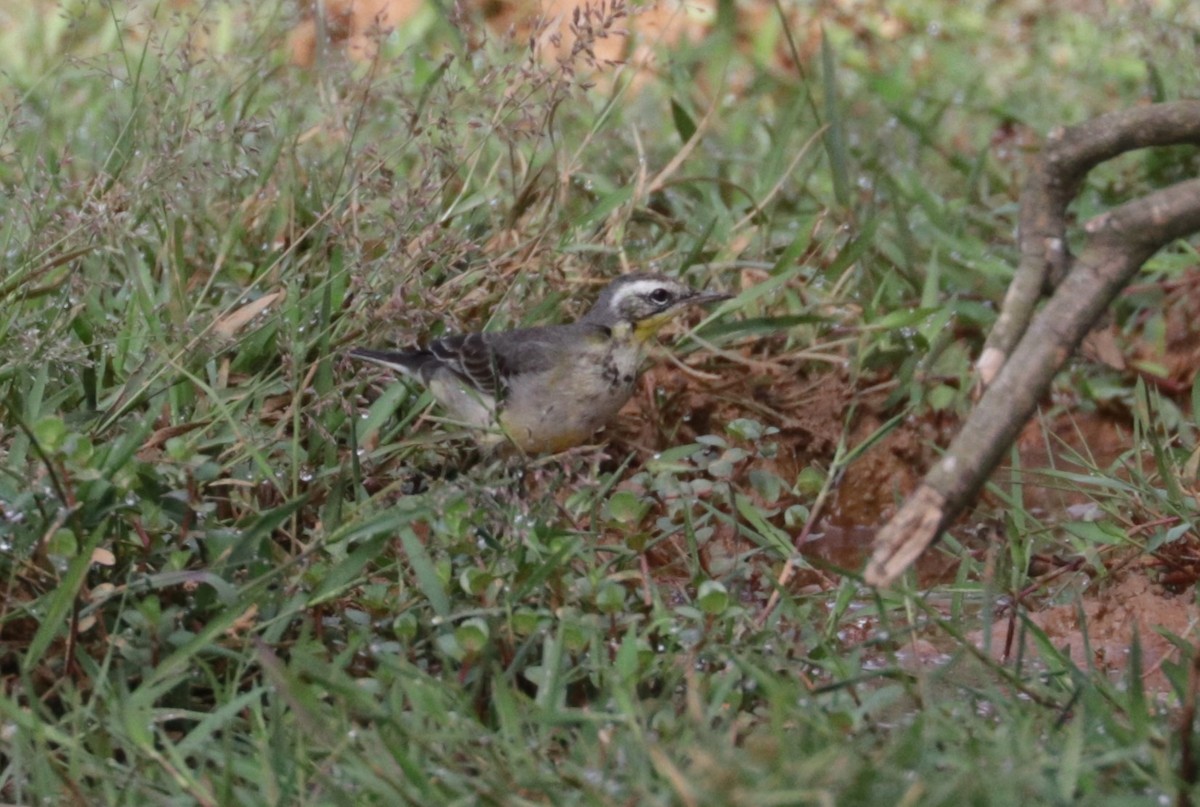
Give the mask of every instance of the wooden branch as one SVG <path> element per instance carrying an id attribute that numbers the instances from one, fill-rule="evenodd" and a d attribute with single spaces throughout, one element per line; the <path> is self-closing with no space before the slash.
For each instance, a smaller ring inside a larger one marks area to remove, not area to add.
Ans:
<path id="1" fill-rule="evenodd" d="M 1068 129 L 1060 128 L 1050 133 L 1041 156 L 1022 189 L 1019 234 L 1020 263 L 1007 292 L 1000 313 L 976 365 L 981 385 L 986 386 L 993 381 L 1028 327 L 1039 298 L 1068 273 L 1072 261 L 1067 243 L 1067 208 L 1088 173 L 1093 167 L 1128 151 L 1147 147 L 1200 142 L 1200 102 L 1180 102 L 1135 108 L 1105 115 Z"/>
<path id="2" fill-rule="evenodd" d="M 864 573 L 868 584 L 886 585 L 900 575 L 971 502 L 1047 392 L 1054 377 L 1110 303 L 1151 255 L 1174 240 L 1200 230 L 1200 179 L 1188 180 L 1120 206 L 1084 224 L 1085 244 L 1078 258 L 1072 259 L 1065 248 L 1065 209 L 1090 167 L 1130 149 L 1176 142 L 1187 132 L 1191 142 L 1200 143 L 1200 103 L 1181 103 L 1145 108 L 1104 116 L 1081 126 L 1057 132 L 1026 189 L 1022 201 L 1022 266 L 1005 302 L 1005 329 L 1019 325 L 1011 360 L 995 363 L 993 380 L 944 457 L 928 473 L 920 486 L 876 536 L 874 552 Z M 1031 314 L 1038 295 L 1059 262 L 1067 272 L 1052 297 L 1035 317 Z M 1026 312 L 1009 309 L 1011 300 L 1035 294 Z M 1003 357 L 1014 332 L 1009 330 L 994 349 Z"/>

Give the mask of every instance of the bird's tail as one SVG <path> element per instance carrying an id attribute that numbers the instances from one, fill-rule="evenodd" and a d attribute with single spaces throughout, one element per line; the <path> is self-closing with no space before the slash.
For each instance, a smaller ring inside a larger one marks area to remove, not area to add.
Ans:
<path id="1" fill-rule="evenodd" d="M 384 351 L 356 348 L 350 351 L 349 355 L 354 358 L 372 362 L 389 368 L 407 375 L 419 377 L 421 368 L 428 358 L 426 351 Z"/>

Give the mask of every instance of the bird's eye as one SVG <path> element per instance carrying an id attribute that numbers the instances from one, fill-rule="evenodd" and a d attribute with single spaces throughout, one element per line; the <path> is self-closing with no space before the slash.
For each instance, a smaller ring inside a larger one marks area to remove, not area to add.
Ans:
<path id="1" fill-rule="evenodd" d="M 664 305 L 671 301 L 671 295 L 668 289 L 662 288 L 658 288 L 650 293 L 649 298 L 651 302 L 657 305 Z"/>

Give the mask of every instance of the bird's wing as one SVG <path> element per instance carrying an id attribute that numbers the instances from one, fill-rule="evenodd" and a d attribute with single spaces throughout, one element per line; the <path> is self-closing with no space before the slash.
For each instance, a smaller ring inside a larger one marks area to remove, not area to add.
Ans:
<path id="1" fill-rule="evenodd" d="M 505 380 L 509 372 L 505 358 L 493 348 L 492 341 L 487 334 L 474 333 L 446 337 L 430 343 L 427 349 L 441 367 L 449 370 L 459 377 L 472 388 L 498 401 L 503 395 L 506 384 Z"/>
<path id="2" fill-rule="evenodd" d="M 430 344 L 427 349 L 442 366 L 452 371 L 475 389 L 497 400 L 503 400 L 513 379 L 524 374 L 535 374 L 552 370 L 578 340 L 599 338 L 603 329 L 596 326 L 575 324 L 538 327 L 505 332 L 486 332 L 445 337 Z"/>

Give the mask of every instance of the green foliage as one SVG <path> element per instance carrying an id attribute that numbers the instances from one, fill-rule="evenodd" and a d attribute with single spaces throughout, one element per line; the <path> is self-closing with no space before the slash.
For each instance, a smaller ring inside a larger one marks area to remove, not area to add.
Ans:
<path id="1" fill-rule="evenodd" d="M 1174 794 L 1178 736 L 1152 699 L 1074 666 L 1034 624 L 1026 627 L 1046 666 L 1014 670 L 976 657 L 966 633 L 996 603 L 979 561 L 967 557 L 950 588 L 952 620 L 909 591 L 872 596 L 793 545 L 847 469 L 906 419 L 954 417 L 969 406 L 970 360 L 1014 264 L 1015 199 L 1025 162 L 1013 129 L 1040 131 L 1152 95 L 1173 100 L 1195 87 L 1194 14 L 1182 3 L 1089 16 L 976 3 L 904 3 L 882 17 L 830 18 L 812 40 L 774 5 L 748 38 L 723 2 L 708 41 L 677 44 L 637 82 L 590 76 L 587 62 L 542 62 L 498 34 L 479 40 L 431 11 L 384 42 L 379 63 L 359 66 L 336 57 L 309 73 L 283 63 L 290 5 L 73 3 L 7 5 L 0 37 L 0 252 L 0 739 L 0 802 L 207 804 L 584 803 L 711 804 L 1044 802 Z M 695 336 L 733 358 L 716 375 L 752 368 L 689 425 L 667 387 L 654 396 L 661 451 L 514 464 L 458 455 L 454 426 L 424 420 L 429 397 L 344 360 L 349 345 L 416 341 L 463 328 L 534 324 L 577 315 L 599 281 L 635 265 L 741 293 Z M 1098 517 L 1068 520 L 1053 540 L 1100 568 L 1108 548 L 1169 549 L 1191 533 L 1196 410 L 1095 369 L 1075 371 L 1085 404 L 1129 409 L 1151 462 L 1056 477 L 1100 500 Z M 1081 213 L 1193 169 L 1194 155 L 1170 152 L 1106 170 L 1081 196 Z M 998 493 L 1008 505 L 1009 556 L 999 561 L 1016 591 L 1050 532 L 1012 487 Z M 854 393 L 829 437 L 805 421 L 808 379 Z M 1153 292 L 1127 296 L 1119 316 L 1163 335 Z M 1157 257 L 1147 276 L 1176 280 L 1194 268 L 1194 251 Z M 949 648 L 946 665 L 914 666 L 903 653 L 925 639 Z M 866 399 L 881 409 L 881 425 L 854 431 Z M 802 582 L 776 582 L 789 561 Z M 1131 537 L 1135 511 L 1153 530 Z M 1184 668 L 1167 667 L 1178 694 Z"/>

